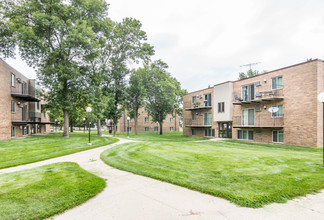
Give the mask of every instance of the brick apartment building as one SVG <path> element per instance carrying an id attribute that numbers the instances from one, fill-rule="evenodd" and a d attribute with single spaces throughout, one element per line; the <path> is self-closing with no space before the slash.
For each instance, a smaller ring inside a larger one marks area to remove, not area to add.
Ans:
<path id="1" fill-rule="evenodd" d="M 49 132 L 49 118 L 47 112 L 41 109 L 43 104 L 35 87 L 35 80 L 29 79 L 2 60 L 0 58 L 0 75 L 1 79 L 0 84 L 0 112 L 1 116 L 0 127 L 0 140 L 26 136 L 36 134 L 43 134 Z"/>
<path id="2" fill-rule="evenodd" d="M 324 91 L 324 61 L 317 59 L 286 67 L 248 78 L 216 85 L 213 87 L 187 94 L 183 97 L 184 103 L 184 135 L 225 137 L 250 141 L 273 143 L 280 143 L 316 147 L 321 147 L 323 143 L 323 116 L 322 103 L 317 102 L 317 95 Z M 273 113 L 269 112 L 270 107 L 277 107 L 277 112 Z M 211 94 L 211 103 L 206 98 L 206 94 Z M 201 103 L 195 103 L 198 99 Z M 224 114 L 222 119 L 221 114 Z"/>
<path id="3" fill-rule="evenodd" d="M 140 132 L 158 132 L 160 128 L 158 123 L 153 122 L 151 116 L 148 115 L 148 112 L 145 111 L 144 107 L 143 107 L 139 109 L 139 113 L 137 127 L 137 131 Z M 163 130 L 164 132 L 175 131 L 179 131 L 179 117 L 176 113 L 173 117 L 170 113 L 163 122 Z M 124 111 L 124 113 L 118 122 L 117 127 L 117 132 L 127 132 L 128 123 L 127 120 L 128 114 L 127 116 L 127 111 Z M 131 119 L 129 123 L 129 132 L 135 132 L 135 120 Z M 107 122 L 107 127 L 109 130 L 109 125 Z"/>

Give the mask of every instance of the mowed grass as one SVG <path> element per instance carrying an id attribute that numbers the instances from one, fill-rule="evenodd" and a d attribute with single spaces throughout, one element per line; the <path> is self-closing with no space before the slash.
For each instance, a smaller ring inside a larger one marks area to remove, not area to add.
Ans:
<path id="1" fill-rule="evenodd" d="M 324 188 L 324 169 L 322 165 L 322 149 L 283 145 L 249 143 L 240 141 L 206 142 L 140 142 L 123 144 L 109 149 L 102 153 L 101 158 L 107 164 L 119 169 L 146 176 L 178 185 L 223 198 L 244 207 L 260 207 L 274 202 L 283 203 L 290 199 L 319 191 Z"/>
<path id="2" fill-rule="evenodd" d="M 84 202 L 103 190 L 106 184 L 104 180 L 82 169 L 76 163 L 57 163 L 36 168 L 10 173 L 0 175 L 0 220 L 15 219 L 43 219 L 62 212 L 68 209 L 76 206 Z"/>
<path id="3" fill-rule="evenodd" d="M 183 136 L 183 132 L 163 132 L 163 135 L 158 134 L 160 133 L 154 132 L 139 132 L 137 137 L 134 132 L 130 132 L 129 135 L 129 139 L 131 140 L 142 141 L 159 142 L 164 141 L 181 142 L 192 141 L 207 140 L 211 138 L 199 137 L 195 137 Z M 117 133 L 116 136 L 122 138 L 127 138 L 127 133 Z M 109 133 L 105 131 L 104 134 L 109 134 Z"/>
<path id="4" fill-rule="evenodd" d="M 70 133 L 70 138 L 63 138 L 61 133 L 53 133 L 43 136 L 32 136 L 27 138 L 19 139 L 15 139 L 0 141 L 0 169 L 34 162 L 65 155 L 81 151 L 98 147 L 103 146 L 114 143 L 118 141 L 118 139 L 105 137 L 91 136 L 92 145 L 88 145 L 88 138 L 87 134 L 79 133 Z"/>

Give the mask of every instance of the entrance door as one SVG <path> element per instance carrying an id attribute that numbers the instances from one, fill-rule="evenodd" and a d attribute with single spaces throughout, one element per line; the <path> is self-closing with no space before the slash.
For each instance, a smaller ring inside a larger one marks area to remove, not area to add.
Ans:
<path id="1" fill-rule="evenodd" d="M 222 138 L 232 138 L 232 123 L 230 122 L 220 122 L 219 124 L 218 122 L 219 128 L 219 137 Z"/>

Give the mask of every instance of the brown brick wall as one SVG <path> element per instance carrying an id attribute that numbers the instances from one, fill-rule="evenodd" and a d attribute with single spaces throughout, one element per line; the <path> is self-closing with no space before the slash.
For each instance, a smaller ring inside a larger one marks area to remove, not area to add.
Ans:
<path id="1" fill-rule="evenodd" d="M 35 111 L 35 102 L 28 102 L 23 100 L 23 99 L 12 97 L 10 93 L 21 93 L 21 84 L 17 80 L 18 77 L 22 82 L 26 82 L 27 84 L 26 90 L 28 90 L 28 86 L 29 82 L 32 86 L 35 86 L 35 81 L 29 79 L 20 73 L 5 62 L 0 59 L 0 75 L 1 79 L 0 84 L 0 113 L 1 117 L 0 126 L 0 140 L 8 139 L 11 138 L 11 130 L 12 126 L 14 126 L 16 131 L 15 137 L 22 137 L 22 127 L 23 125 L 12 125 L 12 122 L 22 121 L 22 106 L 26 104 L 26 118 L 29 119 L 29 111 Z M 45 126 L 47 133 L 49 130 L 49 125 L 45 125 L 41 124 L 41 133 L 44 134 L 45 132 Z M 15 74 L 15 85 L 13 88 L 11 85 L 11 73 Z M 11 112 L 11 101 L 15 101 L 15 112 Z M 42 122 L 49 122 L 48 113 L 46 116 L 42 117 Z M 30 135 L 32 125 L 28 124 L 29 130 Z M 37 129 L 37 123 L 34 128 Z"/>
<path id="2" fill-rule="evenodd" d="M 261 107 L 261 112 L 255 112 L 255 121 L 260 121 L 264 126 L 272 123 L 271 113 L 267 110 L 273 105 L 283 104 L 283 119 L 278 119 L 278 123 L 282 123 L 284 134 L 284 143 L 298 145 L 316 147 L 322 142 L 318 140 L 318 131 L 323 128 L 317 124 L 322 119 L 318 115 L 320 107 L 317 98 L 318 93 L 323 90 L 323 61 L 313 61 L 282 69 L 258 76 L 234 82 L 234 96 L 237 95 L 241 98 L 241 87 L 258 81 L 262 82 L 260 87 L 255 87 L 255 93 L 266 88 L 271 90 L 271 78 L 278 76 L 283 76 L 283 88 L 279 90 L 277 96 L 285 98 L 281 101 L 272 101 L 256 103 L 252 104 L 234 105 L 233 120 L 233 126 L 237 126 L 239 122 L 234 119 L 240 116 L 243 108 L 250 108 Z M 260 134 L 255 134 L 254 137 L 255 141 L 266 142 L 272 142 L 272 129 L 262 129 Z M 233 131 L 233 139 L 237 138 L 237 130 L 236 127 Z M 265 105 L 267 109 L 263 108 Z"/>
<path id="3" fill-rule="evenodd" d="M 211 129 L 215 129 L 215 135 L 217 138 L 218 134 L 218 123 L 213 121 L 214 115 L 213 111 L 214 107 L 214 98 L 213 87 L 212 87 L 210 88 L 209 88 L 190 93 L 187 94 L 183 96 L 183 135 L 188 136 L 192 136 L 192 128 L 187 126 L 192 125 L 203 125 L 204 123 L 204 113 L 209 112 L 212 114 L 212 125 Z M 204 95 L 207 94 L 211 94 L 212 105 L 211 109 L 190 110 L 186 110 L 186 109 L 194 107 L 192 103 L 192 98 L 193 96 L 202 95 L 202 98 L 196 98 L 196 102 L 197 101 L 201 102 L 200 103 L 202 107 L 204 103 Z M 201 137 L 205 136 L 205 128 L 195 128 L 196 130 L 196 136 Z M 196 114 L 196 120 L 192 120 L 192 114 Z"/>
<path id="4" fill-rule="evenodd" d="M 148 114 L 143 107 L 139 110 L 138 123 L 137 128 L 138 132 L 145 132 L 145 127 L 149 127 L 149 132 L 153 132 L 154 131 L 154 127 L 159 127 L 158 123 L 153 122 L 151 117 L 149 117 L 149 122 L 145 122 L 145 118 L 148 117 Z M 176 115 L 176 118 L 170 114 L 166 116 L 166 118 L 163 123 L 163 131 L 167 132 L 170 131 L 170 127 L 173 127 L 173 131 L 179 131 L 179 115 Z M 127 111 L 125 111 L 125 112 L 120 119 L 117 125 L 117 132 L 127 132 Z M 132 119 L 129 124 L 130 129 L 131 127 L 131 132 L 135 132 L 135 123 L 134 119 Z M 170 122 L 170 118 L 173 118 L 173 122 Z"/>

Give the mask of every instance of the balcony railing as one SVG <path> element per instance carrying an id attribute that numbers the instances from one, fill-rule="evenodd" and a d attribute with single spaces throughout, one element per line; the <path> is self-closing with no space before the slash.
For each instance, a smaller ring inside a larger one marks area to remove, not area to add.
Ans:
<path id="1" fill-rule="evenodd" d="M 184 126 L 187 127 L 209 127 L 213 126 L 211 124 L 211 120 L 209 121 L 210 120 L 205 121 L 204 118 L 200 118 L 195 120 L 189 119 L 185 119 L 184 122 Z"/>
<path id="2" fill-rule="evenodd" d="M 282 88 L 278 89 L 272 89 L 271 86 L 266 85 L 268 86 L 261 85 L 263 86 L 254 86 L 254 91 L 253 95 L 249 94 L 246 96 L 243 95 L 242 92 L 233 94 L 233 104 L 239 105 L 243 104 L 258 103 L 265 101 L 279 100 L 283 100 L 284 98 L 283 90 Z"/>
<path id="3" fill-rule="evenodd" d="M 25 83 L 23 87 L 23 84 L 18 84 L 14 87 L 11 87 L 11 96 L 22 99 L 22 100 L 35 102 L 40 101 L 40 93 L 35 87 L 30 84 Z"/>
<path id="4" fill-rule="evenodd" d="M 183 104 L 183 108 L 188 111 L 196 110 L 207 109 L 211 109 L 212 107 L 212 106 L 205 103 L 204 102 L 199 104 L 195 105 L 191 102 L 184 102 Z"/>
<path id="5" fill-rule="evenodd" d="M 248 118 L 247 117 L 244 121 L 242 118 L 242 116 L 233 116 L 233 127 L 236 128 L 275 128 L 279 129 L 284 127 L 284 115 L 283 115 L 279 117 L 273 117 L 272 119 L 271 115 L 256 115 L 254 118 L 254 120 L 248 120 Z"/>

